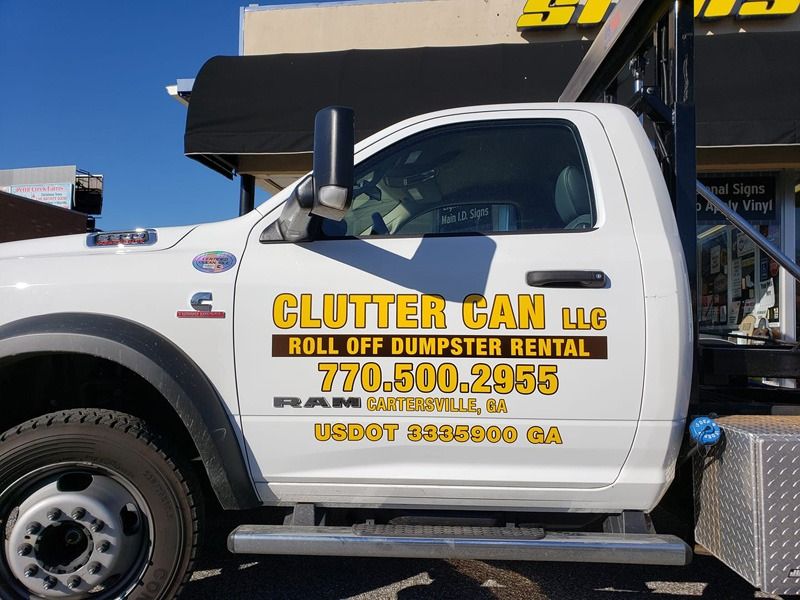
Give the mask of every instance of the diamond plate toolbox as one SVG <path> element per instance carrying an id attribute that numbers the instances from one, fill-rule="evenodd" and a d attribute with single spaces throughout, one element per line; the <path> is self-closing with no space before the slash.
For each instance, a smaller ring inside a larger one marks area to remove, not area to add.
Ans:
<path id="1" fill-rule="evenodd" d="M 695 540 L 757 588 L 771 594 L 800 594 L 800 417 L 739 415 L 717 419 L 725 434 L 719 444 L 699 452 L 694 458 Z"/>

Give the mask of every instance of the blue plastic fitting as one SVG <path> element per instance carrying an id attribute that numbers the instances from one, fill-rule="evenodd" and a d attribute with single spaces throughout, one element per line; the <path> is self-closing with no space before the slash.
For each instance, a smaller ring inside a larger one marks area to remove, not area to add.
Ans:
<path id="1" fill-rule="evenodd" d="M 693 441 L 704 446 L 711 446 L 717 444 L 721 438 L 721 429 L 715 421 L 709 417 L 704 416 L 695 418 L 689 425 L 690 436 Z"/>

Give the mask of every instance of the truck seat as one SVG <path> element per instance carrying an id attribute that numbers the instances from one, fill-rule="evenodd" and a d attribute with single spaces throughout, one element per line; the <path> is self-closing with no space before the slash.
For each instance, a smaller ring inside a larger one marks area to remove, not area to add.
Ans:
<path id="1" fill-rule="evenodd" d="M 591 203 L 583 171 L 579 168 L 569 165 L 563 169 L 557 179 L 555 190 L 555 203 L 556 209 L 564 225 L 564 229 L 587 229 L 592 227 Z"/>

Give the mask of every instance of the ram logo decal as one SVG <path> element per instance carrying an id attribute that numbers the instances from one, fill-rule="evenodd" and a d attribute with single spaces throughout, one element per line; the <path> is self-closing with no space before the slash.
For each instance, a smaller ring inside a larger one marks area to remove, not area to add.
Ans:
<path id="1" fill-rule="evenodd" d="M 345 408 L 361 408 L 362 403 L 360 397 L 333 397 L 330 402 L 325 397 L 310 397 L 304 401 L 298 397 L 274 397 L 272 405 L 276 408 Z"/>
<path id="2" fill-rule="evenodd" d="M 562 28 L 572 24 L 579 26 L 595 26 L 605 21 L 617 3 L 610 0 L 527 0 L 524 5 L 522 14 L 517 21 L 517 28 L 521 30 L 551 28 Z M 788 16 L 796 13 L 800 7 L 800 0 L 694 0 L 694 17 L 711 20 L 732 16 L 739 18 Z"/>

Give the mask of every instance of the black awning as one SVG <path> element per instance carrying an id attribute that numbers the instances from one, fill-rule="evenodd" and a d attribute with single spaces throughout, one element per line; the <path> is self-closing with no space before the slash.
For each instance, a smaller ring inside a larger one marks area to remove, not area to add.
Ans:
<path id="1" fill-rule="evenodd" d="M 764 32 L 697 37 L 696 42 L 695 99 L 697 107 L 697 146 L 732 146 L 800 144 L 800 32 Z"/>
<path id="2" fill-rule="evenodd" d="M 326 53 L 211 58 L 202 68 L 195 81 L 189 105 L 184 143 L 186 154 L 231 177 L 241 155 L 286 154 L 311 151 L 313 120 L 318 109 L 331 105 L 349 105 L 356 110 L 356 139 L 361 139 L 393 123 L 413 115 L 451 107 L 498 103 L 556 101 L 590 43 L 578 41 L 563 43 L 516 44 L 446 48 L 418 48 L 394 50 L 356 50 Z M 800 41 L 798 32 L 773 32 L 697 37 L 696 92 L 698 131 L 698 146 L 800 144 L 800 61 L 794 60 Z"/>
<path id="3" fill-rule="evenodd" d="M 202 68 L 195 81 L 189 105 L 185 137 L 185 153 L 218 170 L 236 169 L 238 155 L 307 152 L 312 150 L 314 114 L 320 109 L 332 105 L 353 106 L 356 116 L 356 139 L 360 140 L 393 123 L 420 113 L 461 106 L 509 102 L 555 101 L 588 47 L 588 42 L 525 44 L 445 48 L 420 48 L 393 50 L 356 50 L 327 53 L 212 58 Z"/>

